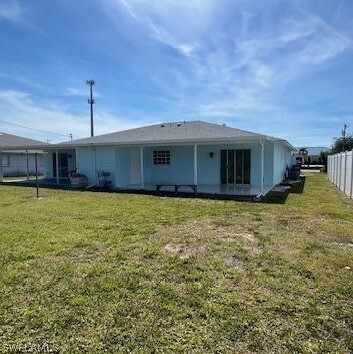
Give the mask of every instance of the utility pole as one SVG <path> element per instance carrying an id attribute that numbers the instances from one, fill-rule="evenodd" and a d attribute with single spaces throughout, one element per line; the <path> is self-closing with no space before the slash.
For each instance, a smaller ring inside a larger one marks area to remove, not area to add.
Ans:
<path id="1" fill-rule="evenodd" d="M 342 131 L 343 145 L 343 151 L 346 151 L 346 135 L 347 125 L 348 124 L 344 123 Z"/>
<path id="2" fill-rule="evenodd" d="M 342 135 L 345 140 L 346 134 L 347 125 L 345 122 L 344 124 L 342 132 Z"/>
<path id="3" fill-rule="evenodd" d="M 88 102 L 90 105 L 90 109 L 91 127 L 91 137 L 95 136 L 94 135 L 94 131 L 93 116 L 93 104 L 95 103 L 95 99 L 93 97 L 93 91 L 92 87 L 95 85 L 95 81 L 93 80 L 87 80 L 86 82 L 90 87 L 90 99 L 89 97 Z"/>

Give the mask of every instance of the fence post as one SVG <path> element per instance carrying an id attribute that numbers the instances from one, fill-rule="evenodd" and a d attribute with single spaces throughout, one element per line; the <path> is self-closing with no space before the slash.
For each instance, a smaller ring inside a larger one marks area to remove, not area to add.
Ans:
<path id="1" fill-rule="evenodd" d="M 335 179 L 335 170 L 336 172 L 335 165 L 335 155 L 332 155 L 333 165 L 333 178 L 332 182 L 334 183 Z"/>
<path id="2" fill-rule="evenodd" d="M 336 154 L 336 173 L 335 184 L 337 188 L 338 186 L 338 181 L 339 165 L 339 158 L 338 160 L 339 154 Z"/>
<path id="3" fill-rule="evenodd" d="M 327 156 L 329 157 L 329 167 L 330 165 L 329 169 L 330 175 L 329 173 L 329 178 L 332 183 L 332 155 Z"/>
<path id="4" fill-rule="evenodd" d="M 332 163 L 332 155 L 330 155 L 330 172 L 331 170 L 330 175 L 331 181 L 331 183 L 333 179 L 332 170 L 333 172 L 332 166 L 333 168 Z"/>
<path id="5" fill-rule="evenodd" d="M 344 167 L 344 152 L 340 153 L 342 154 L 341 159 L 341 191 L 344 192 L 344 183 L 343 185 L 344 179 L 345 170 Z"/>
<path id="6" fill-rule="evenodd" d="M 332 182 L 335 183 L 336 177 L 336 155 L 332 155 L 333 163 L 333 178 Z"/>
<path id="7" fill-rule="evenodd" d="M 346 170 L 347 162 L 347 153 L 345 150 L 344 155 L 344 161 L 343 178 L 343 192 L 346 193 L 346 174 L 347 168 Z"/>
<path id="8" fill-rule="evenodd" d="M 338 189 L 341 190 L 341 186 L 342 186 L 341 182 L 342 178 L 342 152 L 340 152 L 340 168 L 338 172 L 339 172 L 339 175 L 340 177 L 338 181 Z"/>
<path id="9" fill-rule="evenodd" d="M 336 170 L 335 183 L 336 188 L 338 184 L 337 181 L 338 183 L 338 154 L 336 154 L 335 156 L 336 164 L 336 168 L 335 166 Z"/>
<path id="10" fill-rule="evenodd" d="M 330 155 L 330 179 L 331 183 L 333 179 L 333 175 L 332 170 L 333 172 L 332 166 L 333 168 L 332 163 L 332 155 Z"/>

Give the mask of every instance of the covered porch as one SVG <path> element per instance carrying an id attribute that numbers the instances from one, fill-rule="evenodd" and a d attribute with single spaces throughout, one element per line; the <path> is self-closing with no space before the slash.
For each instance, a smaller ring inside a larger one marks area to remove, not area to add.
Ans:
<path id="1" fill-rule="evenodd" d="M 45 167 L 43 183 L 61 185 L 65 186 L 70 185 L 70 176 L 77 171 L 77 162 L 76 149 L 63 149 L 46 150 L 44 155 Z"/>
<path id="2" fill-rule="evenodd" d="M 76 149 L 57 149 L 55 150 L 48 150 L 42 151 L 41 155 L 43 162 L 43 169 L 40 173 L 38 169 L 38 183 L 42 185 L 53 185 L 70 186 L 70 175 L 76 171 Z M 27 173 L 15 178 L 4 178 L 3 169 L 3 164 L 0 164 L 0 182 L 27 182 L 30 184 L 36 182 L 36 173 L 32 171 L 28 168 L 28 161 L 27 164 Z M 26 156 L 37 155 L 33 149 L 33 152 L 30 148 L 26 150 Z M 2 152 L 0 152 L 0 159 L 2 156 Z"/>
<path id="3" fill-rule="evenodd" d="M 199 194 L 243 196 L 259 196 L 267 194 L 272 187 L 271 176 L 265 176 L 265 143 L 262 139 L 256 141 L 225 144 L 203 144 L 143 146 L 118 149 L 118 156 L 123 153 L 128 155 L 128 176 L 124 175 L 121 179 L 117 178 L 116 189 L 156 191 L 161 192 L 171 192 Z"/>

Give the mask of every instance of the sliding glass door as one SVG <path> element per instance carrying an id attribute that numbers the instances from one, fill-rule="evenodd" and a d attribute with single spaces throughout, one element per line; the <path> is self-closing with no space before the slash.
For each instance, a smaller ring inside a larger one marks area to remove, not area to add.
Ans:
<path id="1" fill-rule="evenodd" d="M 250 184 L 251 168 L 251 149 L 238 149 L 236 150 L 221 150 L 221 165 L 220 163 L 221 184 Z"/>

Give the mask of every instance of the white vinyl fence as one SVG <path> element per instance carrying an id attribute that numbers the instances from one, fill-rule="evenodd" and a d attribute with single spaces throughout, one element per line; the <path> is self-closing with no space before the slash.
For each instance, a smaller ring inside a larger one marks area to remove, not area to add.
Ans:
<path id="1" fill-rule="evenodd" d="M 351 198 L 353 198 L 353 150 L 328 156 L 327 165 L 327 172 L 329 180 L 333 183 L 343 192 Z"/>

